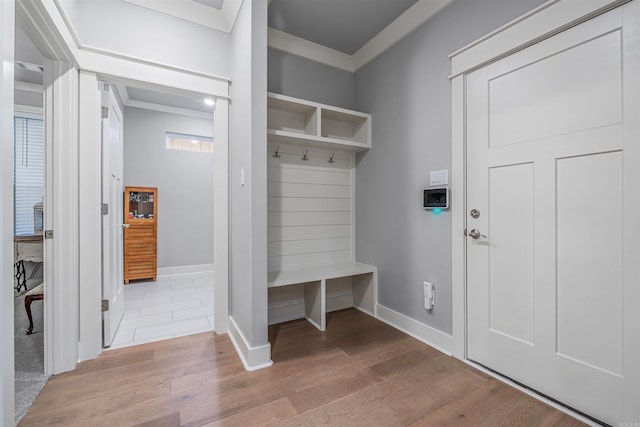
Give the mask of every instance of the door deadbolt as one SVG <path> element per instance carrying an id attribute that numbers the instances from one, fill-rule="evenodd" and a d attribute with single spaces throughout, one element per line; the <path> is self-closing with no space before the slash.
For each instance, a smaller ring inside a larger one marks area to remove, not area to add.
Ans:
<path id="1" fill-rule="evenodd" d="M 472 209 L 470 212 L 471 217 L 475 219 L 479 218 L 480 216 L 480 211 L 476 209 Z"/>

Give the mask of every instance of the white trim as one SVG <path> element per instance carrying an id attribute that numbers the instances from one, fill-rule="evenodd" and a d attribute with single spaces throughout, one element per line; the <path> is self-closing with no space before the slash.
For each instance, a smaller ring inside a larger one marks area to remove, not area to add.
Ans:
<path id="1" fill-rule="evenodd" d="M 229 336 L 244 366 L 247 371 L 254 371 L 272 366 L 273 362 L 271 359 L 271 345 L 270 343 L 257 347 L 250 347 L 246 339 L 232 317 L 229 317 Z"/>
<path id="2" fill-rule="evenodd" d="M 54 232 L 54 239 L 45 239 L 44 261 L 45 277 L 45 292 L 48 297 L 44 299 L 45 327 L 45 373 L 57 374 L 75 369 L 78 358 L 79 324 L 79 247 L 78 140 L 78 72 L 71 64 L 45 58 L 45 119 L 47 154 L 47 168 L 45 202 L 45 228 Z"/>
<path id="3" fill-rule="evenodd" d="M 182 275 L 186 275 L 202 273 L 213 273 L 213 264 L 200 264 L 196 265 L 177 266 L 169 267 L 161 267 L 157 269 L 157 276 L 160 277 Z"/>
<path id="4" fill-rule="evenodd" d="M 351 72 L 355 71 L 352 56 L 316 43 L 301 38 L 273 28 L 268 28 L 268 46 L 272 48 L 286 52 L 340 69 Z"/>
<path id="5" fill-rule="evenodd" d="M 458 359 L 466 359 L 466 238 L 462 232 L 466 227 L 466 183 L 465 178 L 466 174 L 465 153 L 466 123 L 464 97 L 464 76 L 458 76 L 452 80 L 452 138 L 451 207 L 452 227 L 451 231 L 452 251 L 452 323 L 453 343 L 452 352 Z"/>
<path id="6" fill-rule="evenodd" d="M 108 53 L 83 49 L 77 52 L 79 68 L 85 71 L 91 71 L 106 79 L 125 83 L 130 82 L 139 82 L 142 75 L 149 86 L 167 86 L 170 82 L 170 87 L 197 93 L 202 93 L 217 97 L 229 97 L 227 80 L 187 70 L 182 70 L 164 65 L 129 58 L 123 55 L 112 55 Z"/>
<path id="7" fill-rule="evenodd" d="M 498 380 L 503 383 L 508 385 L 547 405 L 576 419 L 590 426 L 599 427 L 600 425 L 560 404 L 543 396 L 504 377 L 472 361 L 465 360 L 464 363 Z"/>
<path id="8" fill-rule="evenodd" d="M 214 226 L 214 233 L 212 237 L 214 244 L 214 329 L 217 333 L 224 333 L 228 330 L 229 308 L 229 99 L 218 99 L 215 106 L 214 117 L 214 210 L 213 214 Z"/>
<path id="9" fill-rule="evenodd" d="M 595 16 L 631 0 L 598 0 L 582 1 L 550 0 L 537 8 L 451 54 L 451 78 L 527 47 L 579 23 L 583 22 Z"/>
<path id="10" fill-rule="evenodd" d="M 31 116 L 34 118 L 43 119 L 44 111 L 43 107 L 37 107 L 25 105 L 15 104 L 14 107 L 14 115 L 20 115 Z"/>
<path id="11" fill-rule="evenodd" d="M 376 318 L 381 321 L 430 346 L 448 355 L 452 355 L 451 349 L 453 342 L 453 336 L 452 336 L 418 321 L 380 304 L 376 304 Z"/>
<path id="12" fill-rule="evenodd" d="M 354 71 L 365 65 L 408 35 L 433 16 L 449 4 L 454 0 L 420 0 L 392 22 L 357 51 L 353 55 Z"/>
<path id="13" fill-rule="evenodd" d="M 137 108 L 142 109 L 160 112 L 186 116 L 207 120 L 211 120 L 214 112 L 205 112 L 160 104 L 129 99 L 127 102 L 123 101 L 124 105 L 127 107 Z"/>
<path id="14" fill-rule="evenodd" d="M 237 17 L 242 1 L 243 0 L 224 0 L 221 10 L 194 1 L 184 0 L 179 2 L 172 0 L 122 0 L 129 3 L 195 23 L 223 32 L 230 33 Z"/>
<path id="15" fill-rule="evenodd" d="M 14 85 L 14 89 L 16 90 L 28 92 L 43 93 L 44 89 L 43 85 L 19 81 L 16 81 Z"/>
<path id="16" fill-rule="evenodd" d="M 102 217 L 98 215 L 80 215 L 78 219 L 79 237 L 79 281 L 82 285 L 79 289 L 79 298 L 82 302 L 79 306 L 80 323 L 78 356 L 80 360 L 88 360 L 99 356 L 102 343 L 102 326 L 101 317 L 95 314 L 101 312 L 100 302 L 102 298 Z M 95 74 L 82 71 L 79 76 L 79 114 L 78 118 L 79 140 L 86 143 L 79 144 L 79 184 L 79 212 L 96 212 L 101 204 L 101 187 L 102 183 L 101 170 L 101 121 L 99 117 L 100 103 L 98 80 Z"/>
<path id="17" fill-rule="evenodd" d="M 14 73 L 15 1 L 0 1 L 0 60 L 3 65 L 0 69 L 0 198 L 2 202 L 0 206 L 0 281 L 3 285 L 0 289 L 0 379 L 2 383 L 0 387 L 0 425 L 10 426 L 15 425 L 14 409 L 14 294 L 13 286 L 7 286 L 14 281 L 13 272 L 14 251 L 13 240 L 13 158 Z"/>
<path id="18" fill-rule="evenodd" d="M 454 0 L 420 0 L 392 22 L 352 55 L 347 54 L 284 32 L 273 28 L 268 28 L 268 46 L 272 48 L 305 58 L 346 71 L 354 72 L 375 58 L 405 37 L 453 1 Z"/>

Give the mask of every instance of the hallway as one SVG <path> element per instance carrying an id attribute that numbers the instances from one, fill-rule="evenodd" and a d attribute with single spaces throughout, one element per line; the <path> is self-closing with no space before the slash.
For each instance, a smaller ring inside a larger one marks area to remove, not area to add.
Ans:
<path id="1" fill-rule="evenodd" d="M 141 281 L 129 284 L 124 286 L 125 302 L 125 312 L 115 336 L 113 345 L 109 349 L 122 348 L 145 343 L 158 341 L 213 330 L 213 273 L 209 272 L 157 277 L 157 282 Z"/>

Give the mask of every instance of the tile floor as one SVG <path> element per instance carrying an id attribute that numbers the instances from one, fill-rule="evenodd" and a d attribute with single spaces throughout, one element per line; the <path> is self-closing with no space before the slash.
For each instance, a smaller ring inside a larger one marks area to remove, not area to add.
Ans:
<path id="1" fill-rule="evenodd" d="M 124 286 L 125 302 L 125 312 L 110 349 L 120 348 L 213 330 L 213 272 L 158 277 L 157 282 L 136 282 Z"/>

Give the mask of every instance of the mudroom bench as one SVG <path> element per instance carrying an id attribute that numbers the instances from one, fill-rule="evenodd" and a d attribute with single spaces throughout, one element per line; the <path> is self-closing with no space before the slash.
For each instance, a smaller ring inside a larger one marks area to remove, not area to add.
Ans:
<path id="1" fill-rule="evenodd" d="M 320 331 L 324 331 L 326 327 L 327 297 L 327 288 L 332 286 L 333 282 L 340 279 L 351 278 L 351 286 L 353 302 L 352 306 L 370 315 L 375 317 L 375 298 L 377 290 L 377 267 L 356 261 L 315 267 L 295 269 L 283 271 L 268 272 L 268 288 L 299 285 L 304 287 L 305 318 Z"/>

